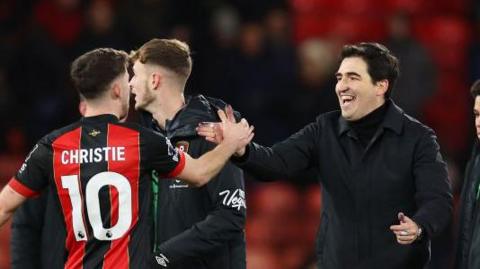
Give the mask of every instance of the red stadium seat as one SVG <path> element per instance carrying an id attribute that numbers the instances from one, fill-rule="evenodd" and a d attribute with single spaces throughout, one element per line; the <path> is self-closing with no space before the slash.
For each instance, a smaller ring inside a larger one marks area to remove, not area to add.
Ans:
<path id="1" fill-rule="evenodd" d="M 300 44 L 303 40 L 315 37 L 321 37 L 325 36 L 329 33 L 330 29 L 330 22 L 325 16 L 321 16 L 317 14 L 312 13 L 307 15 L 295 15 L 293 19 L 294 23 L 294 35 L 295 43 Z"/>
<path id="2" fill-rule="evenodd" d="M 435 130 L 445 151 L 458 156 L 466 148 L 469 135 L 469 113 L 470 113 L 468 85 L 465 84 L 466 79 L 464 79 L 462 74 L 445 74 L 439 76 L 440 78 L 438 82 L 439 88 L 437 94 L 429 100 L 424 109 L 425 123 Z"/>
<path id="3" fill-rule="evenodd" d="M 471 38 L 470 33 L 470 26 L 465 20 L 455 17 L 438 17 L 431 19 L 424 18 L 426 19 L 417 20 L 414 25 L 414 32 L 417 37 L 429 50 L 441 70 L 458 70 L 458 68 L 466 67 L 466 52 Z"/>
<path id="4" fill-rule="evenodd" d="M 339 10 L 339 14 L 349 14 L 369 16 L 369 17 L 374 16 L 378 16 L 382 14 L 385 9 L 385 1 L 379 0 L 344 0 L 340 1 L 337 1 L 338 8 Z"/>
<path id="5" fill-rule="evenodd" d="M 405 11 L 413 15 L 426 14 L 431 14 L 432 10 L 435 5 L 435 0 L 387 0 L 385 4 L 386 9 L 390 15 L 391 14 L 400 10 Z"/>
<path id="6" fill-rule="evenodd" d="M 347 42 L 372 41 L 377 41 L 385 39 L 386 32 L 384 19 L 380 18 L 372 17 L 367 18 L 364 16 L 348 16 L 338 15 L 332 18 L 330 35 L 334 36 L 339 37 Z"/>
<path id="7" fill-rule="evenodd" d="M 332 0 L 291 0 L 291 5 L 294 13 L 298 14 L 302 14 L 314 12 L 317 13 L 323 11 L 323 13 L 327 14 L 335 11 L 337 6 L 338 6 L 338 1 Z"/>

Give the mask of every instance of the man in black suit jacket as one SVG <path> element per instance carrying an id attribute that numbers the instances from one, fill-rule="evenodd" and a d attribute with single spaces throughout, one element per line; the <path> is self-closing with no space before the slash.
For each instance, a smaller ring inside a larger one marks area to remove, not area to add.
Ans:
<path id="1" fill-rule="evenodd" d="M 452 196 L 445 163 L 442 158 L 434 131 L 407 115 L 389 98 L 399 71 L 397 58 L 384 46 L 376 43 L 362 43 L 343 47 L 340 66 L 336 74 L 337 83 L 335 88 L 341 110 L 322 114 L 315 121 L 287 139 L 270 147 L 266 147 L 252 143 L 236 153 L 236 163 L 261 180 L 288 178 L 310 169 L 316 169 L 322 186 L 324 208 L 317 241 L 318 266 L 322 269 L 350 269 L 354 268 L 375 269 L 423 269 L 428 264 L 430 238 L 442 231 L 451 217 L 452 205 Z M 199 133 L 211 141 L 219 143 L 221 139 L 221 128 L 199 127 Z"/>

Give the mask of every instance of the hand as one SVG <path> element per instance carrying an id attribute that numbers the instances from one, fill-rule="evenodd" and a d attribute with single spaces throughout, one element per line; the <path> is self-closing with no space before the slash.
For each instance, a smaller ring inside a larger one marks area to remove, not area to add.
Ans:
<path id="1" fill-rule="evenodd" d="M 406 245 L 413 243 L 418 237 L 419 231 L 419 227 L 413 220 L 406 216 L 401 212 L 399 213 L 398 214 L 398 218 L 400 222 L 400 224 L 398 225 L 394 225 L 390 226 L 390 229 L 396 236 L 397 241 L 399 244 Z"/>
<path id="2" fill-rule="evenodd" d="M 252 139 L 254 135 L 253 131 L 254 127 L 249 125 L 247 121 L 243 119 L 238 123 L 236 123 L 232 107 L 229 104 L 224 111 L 220 110 L 217 112 L 222 122 L 201 122 L 197 128 L 197 132 L 200 136 L 204 136 L 206 140 L 216 144 L 220 144 L 226 139 L 232 139 L 232 141 L 226 141 L 226 143 L 230 143 L 237 144 L 235 155 L 238 156 L 242 156 L 245 152 L 246 146 Z"/>
<path id="3" fill-rule="evenodd" d="M 196 129 L 198 135 L 205 137 L 206 140 L 216 144 L 220 144 L 223 140 L 223 132 L 221 128 L 221 123 L 219 122 L 201 122 Z"/>
<path id="4" fill-rule="evenodd" d="M 254 134 L 253 131 L 254 127 L 249 125 L 246 119 L 242 118 L 239 123 L 236 123 L 232 107 L 229 104 L 226 108 L 226 113 L 222 110 L 218 110 L 218 114 L 221 120 L 221 128 L 216 128 L 222 131 L 221 139 L 223 139 L 222 143 L 229 145 L 235 145 L 235 153 L 238 154 L 241 152 L 245 153 L 245 148 L 250 142 L 253 138 Z"/>

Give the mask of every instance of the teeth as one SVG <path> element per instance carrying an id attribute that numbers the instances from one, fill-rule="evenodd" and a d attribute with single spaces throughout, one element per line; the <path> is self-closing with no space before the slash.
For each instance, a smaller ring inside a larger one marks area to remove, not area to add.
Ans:
<path id="1" fill-rule="evenodd" d="M 352 96 L 345 95 L 341 96 L 341 99 L 343 103 L 353 101 L 354 99 L 354 97 Z"/>

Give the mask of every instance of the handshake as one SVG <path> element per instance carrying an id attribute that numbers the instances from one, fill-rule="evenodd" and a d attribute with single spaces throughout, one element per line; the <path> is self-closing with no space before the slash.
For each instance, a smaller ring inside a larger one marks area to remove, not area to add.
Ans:
<path id="1" fill-rule="evenodd" d="M 233 109 L 230 105 L 226 105 L 225 111 L 221 110 L 218 110 L 218 115 L 221 121 L 219 122 L 203 122 L 196 128 L 198 135 L 205 137 L 206 140 L 216 144 L 220 144 L 223 143 L 235 146 L 235 156 L 239 157 L 244 155 L 246 147 L 254 137 L 253 129 L 254 131 L 254 125 L 250 126 L 246 119 L 242 118 L 237 124 L 234 114 Z"/>

